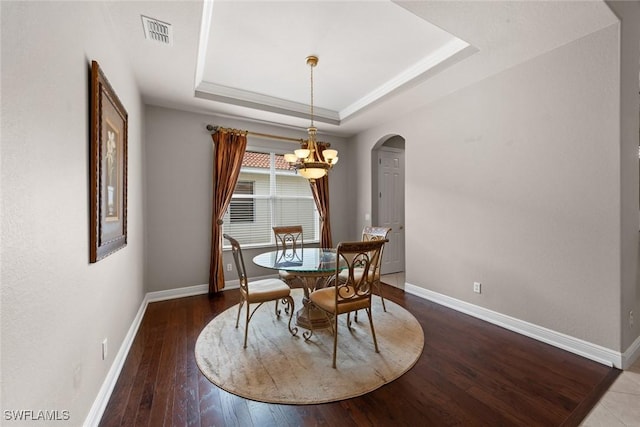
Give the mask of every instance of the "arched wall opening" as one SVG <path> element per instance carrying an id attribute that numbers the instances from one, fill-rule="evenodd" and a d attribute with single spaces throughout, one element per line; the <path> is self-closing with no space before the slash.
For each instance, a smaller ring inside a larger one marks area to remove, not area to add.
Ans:
<path id="1" fill-rule="evenodd" d="M 391 228 L 389 235 L 389 241 L 385 246 L 382 270 L 383 275 L 403 273 L 405 269 L 405 175 L 404 171 L 405 165 L 405 139 L 399 135 L 391 134 L 383 137 L 371 148 L 371 225 Z M 404 286 L 404 279 L 399 283 L 389 283 L 400 287 Z"/>

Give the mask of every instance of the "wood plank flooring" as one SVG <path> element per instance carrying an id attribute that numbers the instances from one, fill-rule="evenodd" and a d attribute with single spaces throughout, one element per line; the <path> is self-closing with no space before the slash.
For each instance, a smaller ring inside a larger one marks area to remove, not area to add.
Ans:
<path id="1" fill-rule="evenodd" d="M 383 291 L 388 298 L 408 309 L 420 322 L 425 334 L 424 352 L 414 367 L 400 378 L 364 396 L 338 402 L 318 405 L 281 405 L 260 403 L 239 397 L 217 388 L 201 374 L 196 364 L 193 350 L 200 331 L 216 315 L 239 302 L 238 290 L 229 290 L 213 297 L 198 296 L 150 304 L 105 411 L 100 426 L 418 426 L 577 426 L 621 372 L 403 292 L 386 284 Z"/>

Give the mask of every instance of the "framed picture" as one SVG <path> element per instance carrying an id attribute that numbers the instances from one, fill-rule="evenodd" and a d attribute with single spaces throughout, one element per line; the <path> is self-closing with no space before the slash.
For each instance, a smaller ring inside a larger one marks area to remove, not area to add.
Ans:
<path id="1" fill-rule="evenodd" d="M 126 111 L 96 61 L 92 61 L 91 74 L 91 127 L 90 160 L 90 261 L 93 264 L 127 245 L 127 146 L 128 116 Z"/>

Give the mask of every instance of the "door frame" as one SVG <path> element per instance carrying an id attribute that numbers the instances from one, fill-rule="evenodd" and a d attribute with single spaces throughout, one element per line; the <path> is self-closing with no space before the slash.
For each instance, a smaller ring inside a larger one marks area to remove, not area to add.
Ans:
<path id="1" fill-rule="evenodd" d="M 406 206 L 406 177 L 405 165 L 406 161 L 406 151 L 405 146 L 406 140 L 401 135 L 393 134 L 389 134 L 379 139 L 377 143 L 371 148 L 371 224 L 378 224 L 379 214 L 378 180 L 379 170 L 378 156 L 380 151 L 400 152 L 404 153 L 402 166 L 404 179 L 402 184 L 404 205 Z M 406 226 L 405 229 L 405 237 L 403 240 L 403 258 L 402 262 L 403 266 L 402 271 L 406 270 Z M 404 214 L 406 217 L 406 209 L 403 209 Z M 403 224 L 405 222 L 403 217 Z"/>

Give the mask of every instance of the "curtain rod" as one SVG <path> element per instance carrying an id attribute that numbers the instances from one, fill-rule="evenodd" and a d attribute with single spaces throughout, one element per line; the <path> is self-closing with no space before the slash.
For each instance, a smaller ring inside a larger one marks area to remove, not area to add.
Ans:
<path id="1" fill-rule="evenodd" d="M 303 143 L 306 141 L 301 138 L 293 138 L 276 135 L 270 134 L 260 133 L 248 131 L 242 131 L 252 136 L 267 139 L 281 140 L 286 141 L 299 143 Z M 233 130 L 233 129 L 221 127 L 222 126 L 215 126 L 210 124 L 206 124 L 206 129 L 211 132 L 216 132 L 219 130 Z"/>

